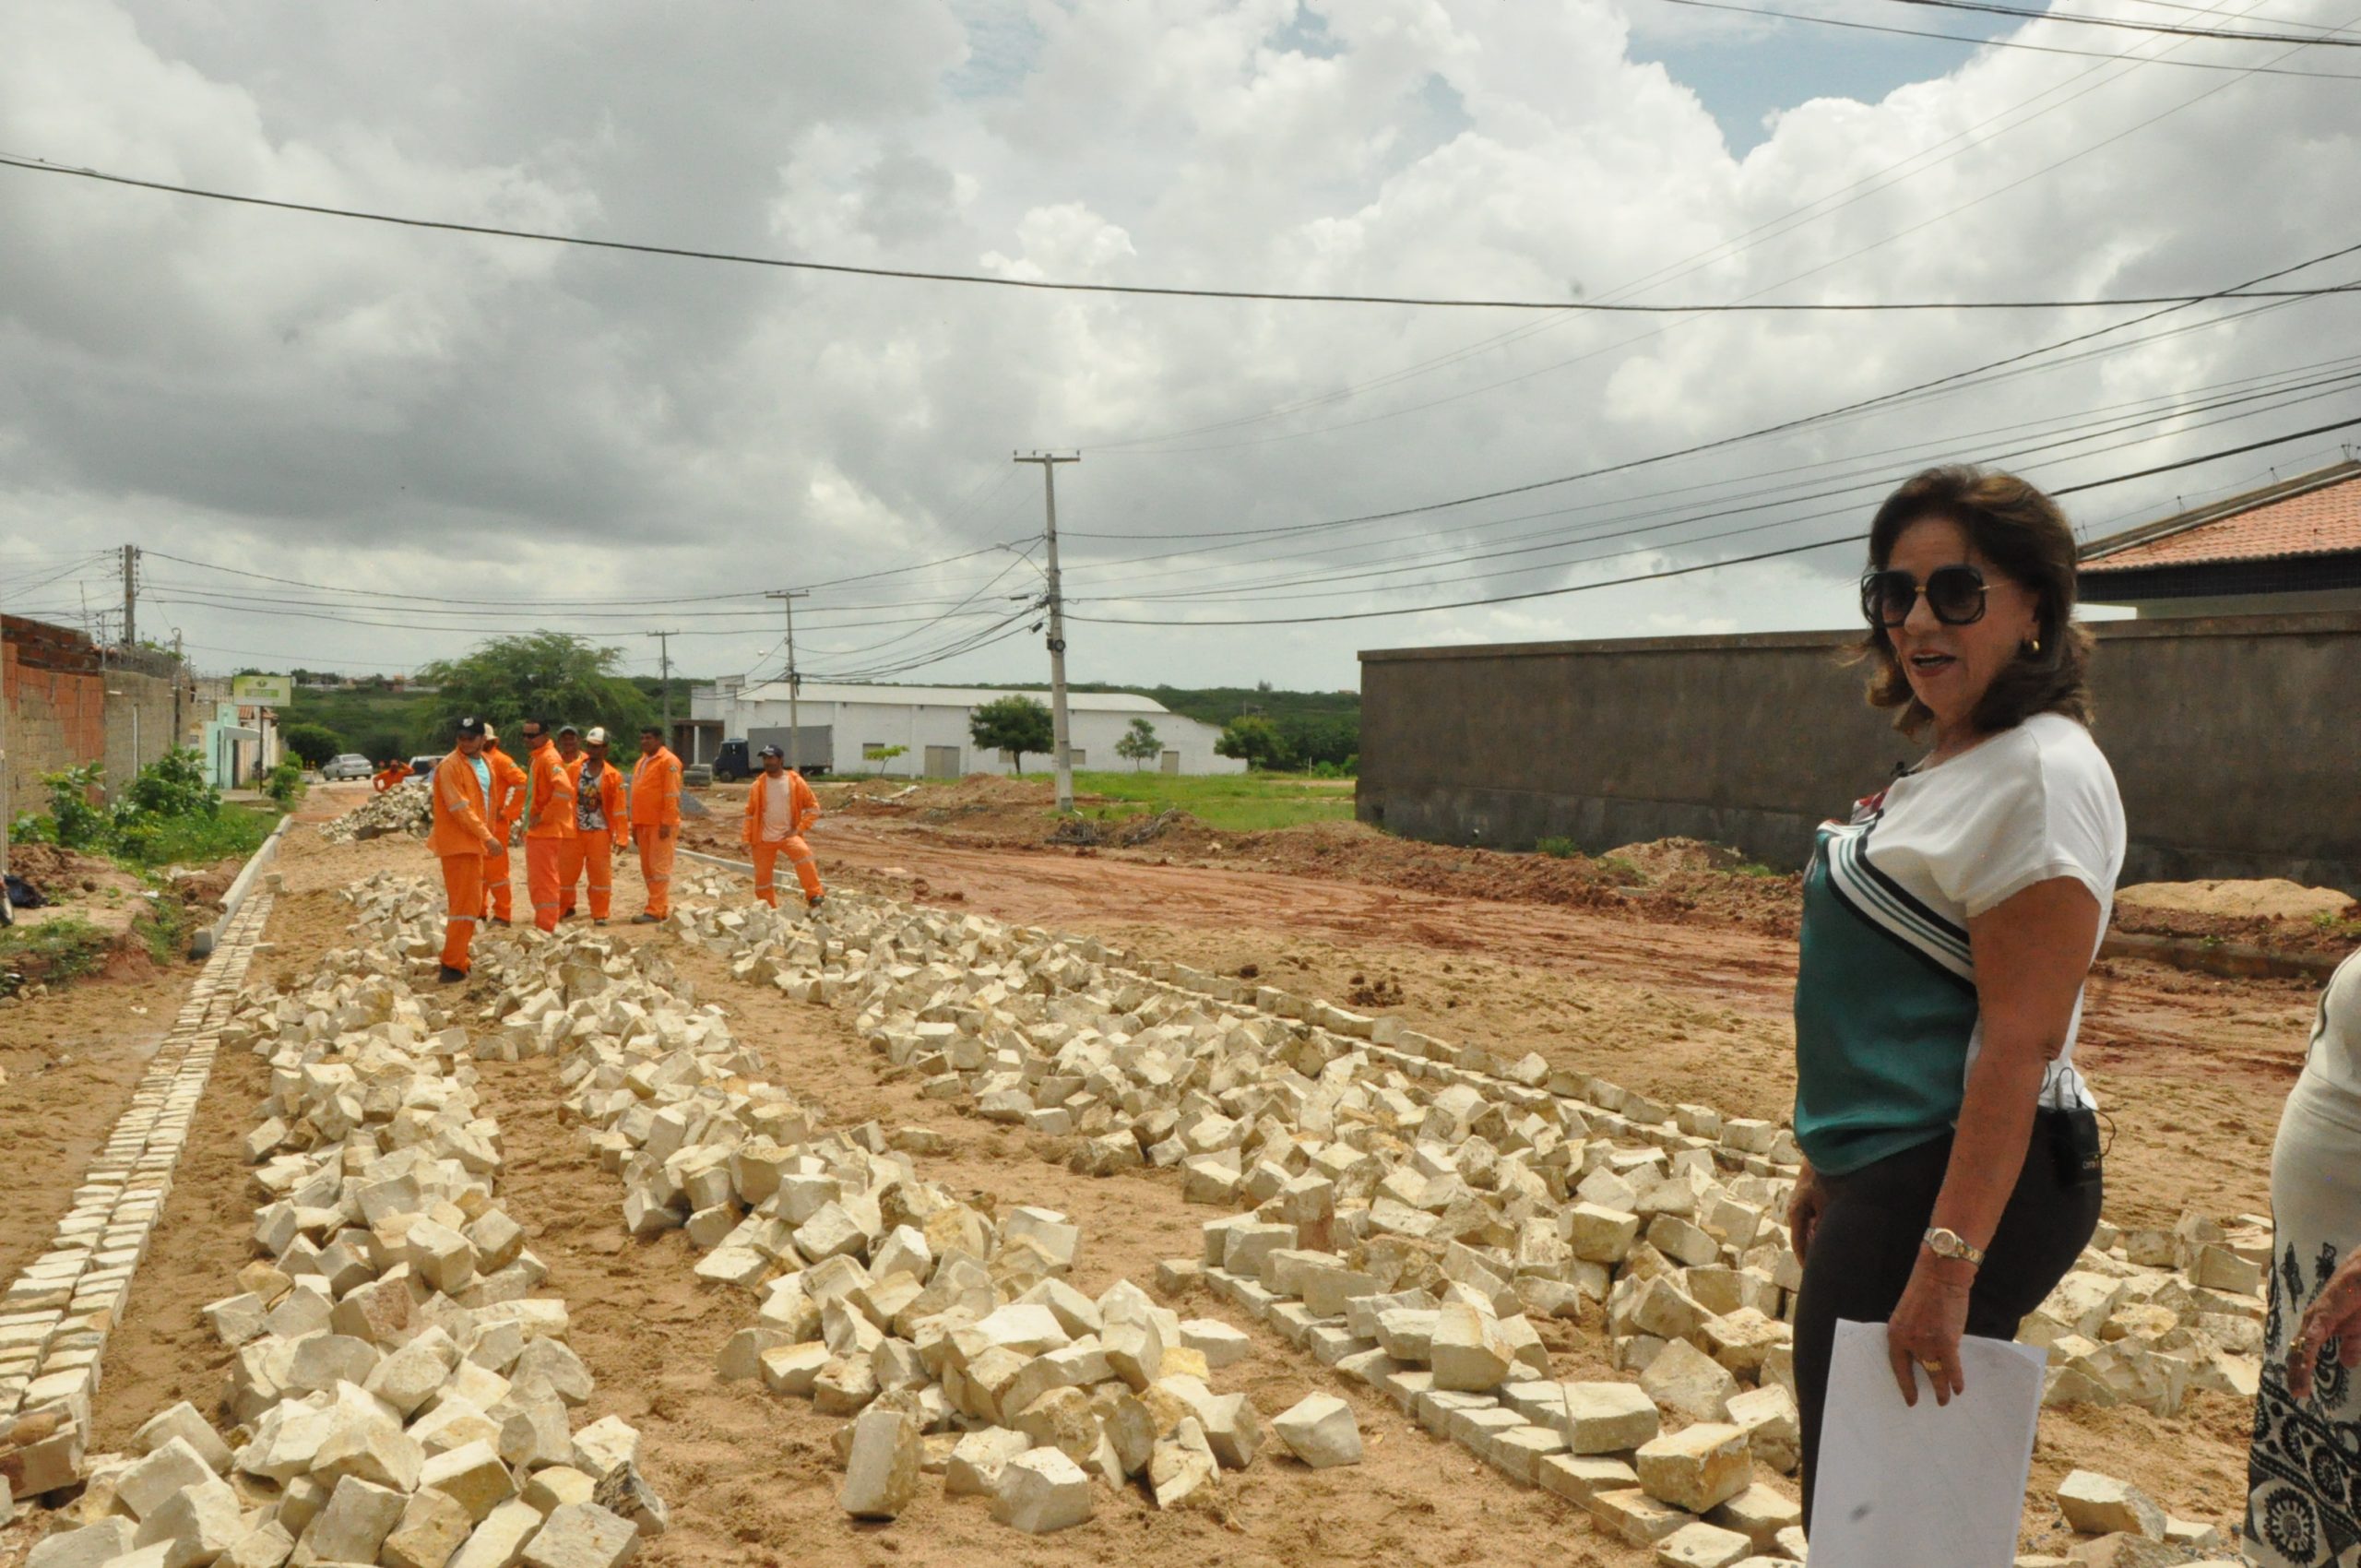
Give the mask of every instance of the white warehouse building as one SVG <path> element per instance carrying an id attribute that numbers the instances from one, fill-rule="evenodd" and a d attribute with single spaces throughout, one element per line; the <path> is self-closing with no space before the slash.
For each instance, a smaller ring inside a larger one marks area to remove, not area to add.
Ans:
<path id="1" fill-rule="evenodd" d="M 1015 765 L 1008 754 L 977 748 L 969 733 L 972 710 L 1012 693 L 982 689 L 803 683 L 795 713 L 807 764 L 825 756 L 834 773 L 879 772 L 893 776 L 944 778 L 974 773 L 1011 774 Z M 1220 730 L 1170 711 L 1148 697 L 1130 693 L 1070 693 L 1068 699 L 1071 763 L 1075 768 L 1129 769 L 1114 748 L 1137 719 L 1150 722 L 1163 749 L 1147 768 L 1180 775 L 1237 774 L 1248 771 L 1245 761 L 1217 756 L 1213 749 Z M 675 731 L 675 744 L 685 764 L 711 763 L 726 740 L 751 739 L 759 731 L 786 731 L 789 725 L 789 692 L 783 681 L 750 686 L 728 680 L 692 691 L 690 719 Z M 1047 754 L 1025 757 L 1027 771 L 1045 771 L 1052 761 Z M 879 752 L 902 747 L 901 754 L 880 760 Z M 1044 703 L 1047 693 L 1028 693 Z"/>

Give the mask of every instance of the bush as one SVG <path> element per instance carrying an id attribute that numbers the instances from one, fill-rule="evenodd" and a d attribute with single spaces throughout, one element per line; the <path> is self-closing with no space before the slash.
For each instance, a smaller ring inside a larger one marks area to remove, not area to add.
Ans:
<path id="1" fill-rule="evenodd" d="M 66 848 L 101 848 L 109 831 L 108 813 L 90 803 L 89 793 L 103 782 L 103 765 L 94 762 L 45 775 L 42 781 L 49 793 L 51 830 L 47 840 Z"/>
<path id="2" fill-rule="evenodd" d="M 317 769 L 346 749 L 342 737 L 333 730 L 317 723 L 296 723 L 286 726 L 280 733 L 286 749 L 300 758 L 305 766 Z"/>
<path id="3" fill-rule="evenodd" d="M 244 809 L 223 810 L 221 800 L 206 777 L 196 752 L 177 749 L 142 770 L 109 809 L 90 805 L 88 795 L 103 779 L 103 767 L 94 763 L 46 776 L 51 810 L 47 819 L 20 820 L 12 831 L 19 837 L 118 858 L 143 866 L 250 855 L 272 826 L 269 817 Z"/>
<path id="4" fill-rule="evenodd" d="M 303 766 L 297 758 L 286 757 L 275 766 L 265 778 L 261 785 L 262 792 L 284 810 L 291 810 L 303 797 L 307 790 Z"/>
<path id="5" fill-rule="evenodd" d="M 1537 852 L 1549 857 L 1559 859 L 1571 859 L 1579 857 L 1580 851 L 1574 840 L 1565 837 L 1550 837 L 1538 839 L 1535 847 Z"/>

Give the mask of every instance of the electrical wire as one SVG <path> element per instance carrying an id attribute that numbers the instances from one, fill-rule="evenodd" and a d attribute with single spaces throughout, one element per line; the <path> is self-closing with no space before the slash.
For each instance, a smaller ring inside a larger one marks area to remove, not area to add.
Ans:
<path id="1" fill-rule="evenodd" d="M 2094 17 L 2080 14 L 2000 4 L 1998 0 L 1887 0 L 1887 3 L 1997 15 L 2029 21 L 2055 21 L 2198 39 L 2247 42 L 2271 42 L 2308 46 L 2361 47 L 2361 41 L 2310 34 L 2251 32 L 2205 29 L 2172 23 Z"/>
<path id="2" fill-rule="evenodd" d="M 1067 620 L 1083 624 L 1177 627 L 1228 627 L 1244 625 L 1299 625 L 1381 619 L 1538 600 L 1693 575 L 1735 565 L 1756 563 L 1865 540 L 1869 536 L 1864 532 L 1612 579 L 1396 609 L 1266 617 L 1239 617 L 1206 620 L 1153 619 L 1067 614 Z M 2361 426 L 2361 416 L 2111 477 L 2049 490 L 2052 498 L 2091 491 L 2299 440 L 2328 432 Z"/>
<path id="3" fill-rule="evenodd" d="M 1890 26 L 1731 3 L 1727 0 L 1664 0 L 1664 3 L 1870 32 L 1941 41 L 1978 48 L 2004 49 L 2110 61 L 2130 61 L 2184 68 L 2309 78 L 2361 81 L 2361 74 L 2316 71 L 2273 66 L 2248 66 L 2225 62 L 2181 60 L 2077 49 Z"/>
<path id="4" fill-rule="evenodd" d="M 1923 313 L 1954 311 L 2081 310 L 2197 303 L 2212 295 L 2150 295 L 2077 300 L 1688 303 L 1675 304 L 1338 293 L 1106 283 L 1009 278 L 981 274 L 880 267 L 765 256 L 402 216 L 362 209 L 290 201 L 135 177 L 1 153 L 0 166 L 227 203 L 411 228 L 714 262 L 896 279 L 988 286 L 1051 292 L 1296 303 L 1372 304 L 1418 307 L 1643 315 Z M 2249 297 L 2311 297 L 2315 291 Z"/>

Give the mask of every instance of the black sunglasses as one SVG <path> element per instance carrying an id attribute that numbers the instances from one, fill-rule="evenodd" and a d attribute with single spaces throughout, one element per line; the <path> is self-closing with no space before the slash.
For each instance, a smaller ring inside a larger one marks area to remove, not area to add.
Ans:
<path id="1" fill-rule="evenodd" d="M 1987 609 L 1987 584 L 1979 567 L 1955 563 L 1936 568 L 1922 584 L 1907 571 L 1892 568 L 1869 571 L 1860 579 L 1861 601 L 1864 616 L 1871 625 L 1892 630 L 1904 624 L 1922 592 L 1938 622 L 1947 625 L 1969 624 L 1980 620 Z"/>

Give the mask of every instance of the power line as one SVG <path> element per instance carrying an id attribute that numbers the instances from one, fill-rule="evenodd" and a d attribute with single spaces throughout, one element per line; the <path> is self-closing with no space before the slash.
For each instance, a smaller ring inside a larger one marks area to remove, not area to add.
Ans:
<path id="1" fill-rule="evenodd" d="M 2006 49 L 2108 61 L 2128 61 L 2184 68 L 2309 78 L 2361 81 L 2361 74 L 2313 71 L 2268 65 L 2249 66 L 2223 62 L 2183 60 L 2084 50 L 1890 26 L 1731 3 L 1727 0 L 1665 0 L 1665 3 L 1857 30 L 1950 42 L 1976 48 Z"/>
<path id="2" fill-rule="evenodd" d="M 2361 40 L 2341 39 L 2326 35 L 2232 31 L 2169 23 L 2104 18 L 2001 4 L 1995 0 L 1888 0 L 1888 3 L 1998 15 L 2030 21 L 2055 21 L 2183 37 L 2247 42 L 2272 42 L 2308 46 L 2361 47 Z"/>
<path id="3" fill-rule="evenodd" d="M 1304 303 L 1374 304 L 1436 308 L 1496 309 L 1577 314 L 1679 315 L 1749 314 L 1828 314 L 2112 308 L 2198 303 L 2213 295 L 2159 295 L 2074 300 L 1734 303 L 1660 304 L 1501 298 L 1452 298 L 1103 283 L 1000 277 L 982 274 L 867 267 L 564 234 L 290 201 L 134 177 L 0 153 L 1 166 L 215 201 L 410 228 L 720 263 L 876 278 L 1088 294 Z M 2252 298 L 2312 297 L 2322 291 L 2349 291 L 2351 285 L 2335 290 L 2248 295 Z M 2361 41 L 2296 41 L 2335 42 L 2361 46 Z M 2270 41 L 2272 35 L 2240 35 Z"/>
<path id="4" fill-rule="evenodd" d="M 1397 609 L 1266 617 L 1246 617 L 1208 620 L 1154 619 L 1073 615 L 1069 618 L 1092 624 L 1174 627 L 1228 627 L 1242 625 L 1298 625 L 1381 619 L 1546 599 L 1696 574 L 1738 564 L 1756 563 L 1865 540 L 1868 533 L 1854 533 L 1835 538 L 1607 580 Z M 2361 426 L 2360 416 L 2191 457 L 2049 491 L 2053 497 L 2082 493 L 2308 438 L 2327 432 Z"/>

